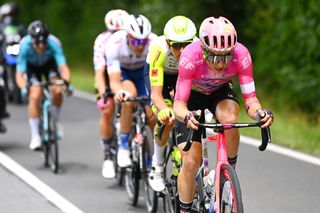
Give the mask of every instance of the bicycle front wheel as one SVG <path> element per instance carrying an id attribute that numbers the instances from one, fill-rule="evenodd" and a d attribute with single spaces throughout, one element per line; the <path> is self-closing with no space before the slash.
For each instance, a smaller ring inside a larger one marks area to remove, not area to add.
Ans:
<path id="1" fill-rule="evenodd" d="M 52 113 L 48 113 L 48 129 L 49 141 L 46 143 L 45 144 L 47 150 L 46 154 L 48 155 L 47 159 L 51 169 L 55 174 L 58 173 L 59 167 L 59 156 L 58 147 L 57 134 L 57 130 L 56 123 L 53 117 L 52 118 Z"/>
<path id="2" fill-rule="evenodd" d="M 221 172 L 220 179 L 220 212 L 223 213 L 244 213 L 240 185 L 237 175 L 235 171 L 231 165 L 224 165 Z"/>
<path id="3" fill-rule="evenodd" d="M 151 166 L 153 147 L 153 139 L 152 132 L 149 126 L 145 126 L 142 131 L 144 140 L 143 143 L 142 155 L 143 157 L 143 166 L 142 179 L 144 183 L 144 191 L 147 210 L 149 213 L 153 213 L 157 212 L 158 201 L 157 194 L 156 192 L 152 190 L 151 186 L 149 185 L 148 176 L 151 170 Z"/>
<path id="4" fill-rule="evenodd" d="M 129 201 L 132 206 L 136 206 L 138 201 L 139 193 L 139 185 L 140 176 L 139 178 L 140 170 L 139 166 L 137 163 L 133 163 L 131 167 L 126 168 L 125 175 L 125 182 L 126 190 L 128 195 Z"/>

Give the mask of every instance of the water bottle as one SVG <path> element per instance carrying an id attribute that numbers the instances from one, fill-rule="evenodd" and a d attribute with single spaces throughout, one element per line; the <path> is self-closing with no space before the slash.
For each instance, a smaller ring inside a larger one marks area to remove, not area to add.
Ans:
<path id="1" fill-rule="evenodd" d="M 177 177 L 180 169 L 181 163 L 181 154 L 178 148 L 179 147 L 174 147 L 174 148 L 171 154 L 171 157 L 173 165 L 173 174 L 176 178 Z"/>
<path id="2" fill-rule="evenodd" d="M 206 192 L 206 196 L 204 201 L 204 205 L 206 210 L 206 212 L 214 213 L 214 208 L 213 210 L 214 205 L 215 189 L 215 171 L 214 169 L 210 171 L 208 175 L 204 176 L 203 180 L 205 192 Z M 210 210 L 210 206 L 212 206 L 212 210 Z"/>

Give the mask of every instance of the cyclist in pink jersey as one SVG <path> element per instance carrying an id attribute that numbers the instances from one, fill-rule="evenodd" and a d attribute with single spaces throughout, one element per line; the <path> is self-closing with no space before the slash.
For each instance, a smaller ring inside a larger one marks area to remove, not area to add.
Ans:
<path id="1" fill-rule="evenodd" d="M 97 106 L 101 111 L 99 123 L 100 134 L 101 138 L 101 144 L 104 151 L 104 159 L 102 167 L 102 173 L 103 177 L 107 178 L 111 178 L 115 177 L 115 170 L 112 158 L 110 146 L 114 146 L 113 135 L 113 130 L 112 119 L 114 111 L 114 102 L 112 98 L 108 98 L 107 102 L 104 99 L 104 94 L 110 92 L 110 87 L 109 80 L 106 67 L 107 62 L 106 53 L 106 45 L 107 41 L 112 34 L 117 31 L 123 29 L 124 24 L 124 20 L 129 14 L 125 11 L 121 9 L 114 9 L 107 12 L 104 19 L 107 30 L 99 34 L 95 40 L 93 50 L 94 50 L 93 59 L 95 74 L 95 85 L 97 96 Z"/>
<path id="2" fill-rule="evenodd" d="M 196 41 L 185 48 L 180 57 L 179 66 L 179 73 L 176 88 L 176 94 L 173 108 L 176 118 L 177 140 L 180 150 L 184 147 L 188 134 L 188 127 L 196 130 L 192 139 L 195 142 L 187 153 L 182 151 L 183 164 L 178 177 L 178 187 L 180 203 L 180 212 L 190 212 L 195 190 L 195 179 L 196 173 L 201 163 L 201 154 L 202 150 L 201 141 L 201 135 L 202 129 L 198 129 L 199 122 L 194 118 L 195 114 L 200 115 L 200 122 L 204 122 L 204 109 L 208 109 L 220 123 L 230 123 L 237 122 L 239 111 L 239 102 L 235 92 L 231 81 L 236 76 L 240 84 L 241 90 L 248 116 L 254 119 L 258 119 L 265 123 L 262 128 L 272 125 L 273 117 L 271 110 L 263 109 L 256 95 L 252 71 L 252 63 L 249 51 L 246 47 L 237 41 L 237 36 L 235 28 L 229 20 L 223 17 L 216 18 L 210 17 L 202 22 L 199 31 L 199 35 L 200 41 Z M 226 130 L 228 162 L 235 168 L 238 153 L 239 139 L 239 133 L 237 129 Z"/>

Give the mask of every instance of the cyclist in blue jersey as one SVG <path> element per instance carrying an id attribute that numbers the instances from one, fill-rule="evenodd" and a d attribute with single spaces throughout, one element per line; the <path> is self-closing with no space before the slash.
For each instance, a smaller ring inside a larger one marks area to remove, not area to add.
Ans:
<path id="1" fill-rule="evenodd" d="M 41 140 L 39 132 L 40 112 L 40 108 L 42 92 L 41 87 L 32 86 L 33 83 L 42 81 L 42 76 L 48 81 L 53 81 L 59 79 L 65 80 L 67 86 L 70 87 L 71 74 L 60 42 L 56 37 L 49 33 L 47 26 L 42 21 L 36 20 L 29 25 L 28 30 L 28 35 L 24 37 L 20 43 L 20 52 L 17 61 L 17 69 L 16 80 L 23 96 L 28 95 L 29 102 L 28 106 L 29 122 L 31 130 L 31 142 L 29 148 L 33 150 L 39 149 L 41 146 Z M 58 132 L 58 136 L 62 138 L 62 129 L 59 120 L 60 108 L 62 104 L 62 88 L 58 86 L 52 86 L 51 90 L 53 97 L 53 117 L 57 122 Z M 27 79 L 23 78 L 26 73 Z"/>

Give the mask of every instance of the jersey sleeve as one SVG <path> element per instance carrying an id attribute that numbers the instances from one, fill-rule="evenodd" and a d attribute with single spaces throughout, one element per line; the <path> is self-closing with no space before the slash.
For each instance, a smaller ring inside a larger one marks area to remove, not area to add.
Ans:
<path id="1" fill-rule="evenodd" d="M 252 62 L 250 54 L 248 50 L 245 46 L 242 45 L 240 49 L 240 55 L 238 59 L 238 63 L 239 69 L 238 77 L 243 98 L 248 98 L 255 97 L 256 95 L 255 86 L 253 77 L 252 66 Z"/>
<path id="2" fill-rule="evenodd" d="M 51 47 L 53 51 L 53 55 L 55 59 L 58 66 L 60 66 L 66 64 L 66 60 L 61 43 L 55 36 L 51 35 L 50 35 L 48 39 L 49 39 L 48 42 L 50 42 L 49 44 Z"/>
<path id="3" fill-rule="evenodd" d="M 25 37 L 21 40 L 20 45 L 20 51 L 17 58 L 17 63 L 16 68 L 17 72 L 26 72 L 27 66 L 27 40 Z"/>
<path id="4" fill-rule="evenodd" d="M 120 45 L 121 41 L 119 41 L 113 37 L 117 34 L 113 34 L 108 40 L 106 46 L 107 44 L 108 48 L 106 51 L 107 65 L 107 71 L 109 74 L 119 72 L 121 72 L 121 70 L 119 56 Z"/>
<path id="5" fill-rule="evenodd" d="M 175 101 L 181 101 L 186 103 L 188 100 L 191 92 L 192 86 L 193 73 L 194 73 L 196 68 L 193 62 L 192 61 L 192 53 L 189 48 L 185 48 L 182 53 L 180 57 L 179 64 L 179 72 L 177 80 L 176 87 Z"/>
<path id="6" fill-rule="evenodd" d="M 166 56 L 160 45 L 156 43 L 157 44 L 152 44 L 149 51 L 149 57 L 150 55 L 149 62 L 149 74 L 150 82 L 151 86 L 163 86 L 164 78 L 164 65 L 166 58 Z"/>
<path id="7" fill-rule="evenodd" d="M 93 60 L 94 70 L 100 70 L 105 69 L 106 63 L 105 51 L 106 39 L 103 38 L 103 35 L 105 34 L 101 34 L 95 39 L 93 47 Z"/>

